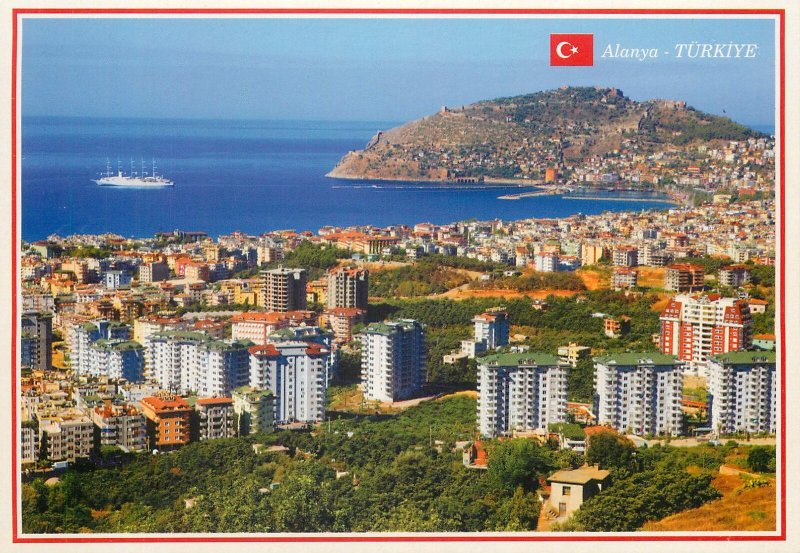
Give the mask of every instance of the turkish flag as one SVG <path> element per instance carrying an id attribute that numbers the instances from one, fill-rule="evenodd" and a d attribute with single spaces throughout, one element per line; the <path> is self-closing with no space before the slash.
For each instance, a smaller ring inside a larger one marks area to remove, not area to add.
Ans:
<path id="1" fill-rule="evenodd" d="M 550 34 L 550 66 L 593 66 L 593 34 Z"/>

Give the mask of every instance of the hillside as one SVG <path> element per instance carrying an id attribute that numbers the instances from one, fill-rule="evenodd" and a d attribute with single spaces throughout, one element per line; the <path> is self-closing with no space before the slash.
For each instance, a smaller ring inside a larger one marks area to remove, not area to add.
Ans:
<path id="1" fill-rule="evenodd" d="M 386 131 L 379 131 L 362 150 L 348 152 L 328 175 L 335 178 L 445 181 L 518 178 L 543 179 L 546 167 L 559 167 L 563 170 L 595 156 L 619 155 L 621 151 L 645 154 L 691 147 L 702 141 L 740 140 L 761 135 L 728 119 L 699 112 L 681 101 L 665 100 L 633 101 L 615 88 L 565 87 L 560 89 L 486 101 L 454 108 L 444 107 L 437 113 Z"/>
<path id="2" fill-rule="evenodd" d="M 642 530 L 654 532 L 702 531 L 774 531 L 776 527 L 776 491 L 772 480 L 768 486 L 747 488 L 739 476 L 731 475 L 718 475 L 711 484 L 722 493 L 723 497 L 694 509 L 688 510 L 665 518 L 661 520 L 647 523 Z"/>

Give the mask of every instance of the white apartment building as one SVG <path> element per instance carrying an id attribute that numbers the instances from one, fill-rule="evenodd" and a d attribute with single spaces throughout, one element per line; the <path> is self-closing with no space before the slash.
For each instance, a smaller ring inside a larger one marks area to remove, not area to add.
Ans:
<path id="1" fill-rule="evenodd" d="M 489 437 L 508 435 L 515 431 L 546 429 L 549 424 L 566 421 L 567 375 L 570 366 L 555 356 L 541 353 L 522 352 L 491 355 L 481 358 L 478 370 L 478 425 L 481 435 Z"/>
<path id="2" fill-rule="evenodd" d="M 425 347 L 425 331 L 422 324 L 413 320 L 398 320 L 371 324 L 362 333 L 362 385 L 366 399 L 390 402 L 406 399 L 418 391 L 422 386 L 426 364 Z"/>
<path id="3" fill-rule="evenodd" d="M 20 429 L 20 460 L 21 464 L 34 463 L 38 460 L 38 440 L 37 423 L 32 420 L 24 420 Z"/>
<path id="4" fill-rule="evenodd" d="M 648 352 L 644 353 L 620 353 L 594 358 L 595 376 L 595 413 L 599 424 L 606 424 L 621 432 L 630 432 L 638 435 L 651 434 L 661 434 L 678 435 L 682 433 L 682 414 L 681 405 L 683 386 L 683 362 L 670 355 Z"/>
<path id="5" fill-rule="evenodd" d="M 47 434 L 48 459 L 53 462 L 62 461 L 74 462 L 78 458 L 85 458 L 89 457 L 93 449 L 94 423 L 87 417 L 73 412 L 65 412 L 53 417 L 43 417 L 39 419 L 39 443 L 41 448 L 43 435 Z"/>
<path id="6" fill-rule="evenodd" d="M 559 270 L 559 256 L 557 253 L 549 252 L 539 252 L 534 257 L 534 269 L 538 272 L 555 272 Z"/>
<path id="7" fill-rule="evenodd" d="M 504 310 L 495 308 L 476 316 L 473 320 L 474 326 L 474 338 L 475 342 L 484 342 L 486 349 L 490 350 L 509 344 L 509 337 L 510 325 L 507 312 Z"/>
<path id="8" fill-rule="evenodd" d="M 777 399 L 779 383 L 776 371 L 776 353 L 771 351 L 742 351 L 722 354 L 710 357 L 708 364 L 709 415 L 712 429 L 720 434 L 724 434 L 745 431 L 753 433 L 776 433 Z"/>
<path id="9" fill-rule="evenodd" d="M 123 323 L 101 320 L 70 325 L 66 328 L 66 338 L 70 353 L 71 365 L 78 374 L 89 374 L 91 369 L 90 361 L 91 355 L 90 346 L 99 340 L 126 341 L 130 339 L 131 328 Z"/>
<path id="10" fill-rule="evenodd" d="M 249 377 L 249 360 L 246 346 L 242 342 L 216 340 L 204 334 L 193 332 L 164 332 L 152 335 L 149 340 L 150 357 L 152 361 L 150 374 L 164 389 L 175 393 L 186 394 L 193 392 L 205 397 L 222 396 L 229 395 L 234 388 L 247 384 Z"/>
<path id="11" fill-rule="evenodd" d="M 269 390 L 274 394 L 275 412 L 274 419 L 278 424 L 298 421 L 311 422 L 323 420 L 325 412 L 329 350 L 319 343 L 296 340 L 268 344 L 249 348 L 250 360 L 250 387 L 256 389 Z"/>
<path id="12" fill-rule="evenodd" d="M 145 353 L 142 345 L 133 341 L 114 341 L 98 340 L 89 346 L 88 353 L 84 355 L 86 366 L 83 373 L 98 376 L 106 376 L 111 379 L 119 380 L 124 379 L 130 382 L 138 382 L 144 380 Z"/>

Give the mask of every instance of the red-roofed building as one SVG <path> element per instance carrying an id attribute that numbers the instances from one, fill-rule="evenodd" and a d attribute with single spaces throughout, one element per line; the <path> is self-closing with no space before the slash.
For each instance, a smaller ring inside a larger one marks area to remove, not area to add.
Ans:
<path id="1" fill-rule="evenodd" d="M 326 324 L 334 333 L 336 340 L 340 342 L 347 342 L 351 340 L 353 327 L 358 324 L 364 322 L 366 311 L 355 307 L 336 307 L 325 311 L 324 316 Z"/>
<path id="2" fill-rule="evenodd" d="M 144 397 L 140 402 L 143 413 L 147 420 L 147 432 L 151 447 L 166 450 L 174 449 L 190 442 L 190 428 L 192 408 L 182 397 L 165 393 L 161 393 L 157 396 Z"/>
<path id="3" fill-rule="evenodd" d="M 660 349 L 662 353 L 675 355 L 701 376 L 705 375 L 708 356 L 747 349 L 751 344 L 751 320 L 750 309 L 746 301 L 733 298 L 722 298 L 716 294 L 710 294 L 706 296 L 695 296 L 681 295 L 673 297 L 668 303 L 660 318 Z"/>
<path id="4" fill-rule="evenodd" d="M 256 344 L 262 345 L 267 343 L 267 337 L 276 331 L 285 328 L 290 328 L 302 326 L 317 326 L 317 314 L 312 311 L 301 310 L 299 311 L 275 312 L 246 312 L 235 315 L 231 320 L 232 326 L 232 339 L 237 340 L 249 340 Z"/>
<path id="5" fill-rule="evenodd" d="M 482 469 L 488 469 L 488 454 L 483 443 L 477 439 L 475 442 L 464 450 L 463 457 L 463 463 L 467 468 Z"/>

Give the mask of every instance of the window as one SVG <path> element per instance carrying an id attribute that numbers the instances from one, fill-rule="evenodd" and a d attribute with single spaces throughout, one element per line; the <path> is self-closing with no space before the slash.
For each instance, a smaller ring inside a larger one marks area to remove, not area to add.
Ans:
<path id="1" fill-rule="evenodd" d="M 562 489 L 562 495 L 565 496 L 570 496 L 571 494 L 571 486 L 563 486 Z"/>

